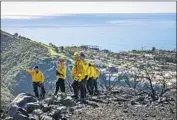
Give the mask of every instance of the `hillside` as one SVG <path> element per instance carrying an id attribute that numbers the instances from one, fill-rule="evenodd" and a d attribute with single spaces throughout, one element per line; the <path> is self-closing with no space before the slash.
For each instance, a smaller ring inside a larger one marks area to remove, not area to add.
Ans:
<path id="1" fill-rule="evenodd" d="M 74 114 L 66 113 L 71 120 L 77 120 L 78 116 L 82 120 L 89 119 L 87 120 L 98 119 L 113 120 L 117 118 L 122 119 L 131 119 L 135 118 L 139 120 L 146 119 L 144 120 L 159 119 L 159 120 L 168 118 L 171 120 L 175 120 L 175 115 L 174 111 L 176 111 L 174 105 L 176 101 L 175 96 L 176 84 L 176 51 L 154 50 L 144 50 L 140 51 L 134 50 L 127 52 L 123 52 L 115 53 L 105 49 L 101 50 L 96 46 L 89 46 L 85 45 L 81 46 L 67 46 L 63 48 L 62 46 L 57 47 L 51 43 L 48 45 L 31 40 L 17 34 L 12 35 L 1 30 L 1 101 L 1 105 L 3 108 L 7 108 L 9 104 L 15 97 L 21 93 L 29 93 L 33 94 L 33 92 L 30 75 L 20 70 L 22 67 L 31 69 L 34 65 L 38 65 L 46 78 L 45 86 L 48 98 L 43 101 L 42 106 L 45 106 L 52 97 L 53 92 L 55 88 L 56 76 L 55 77 L 56 62 L 59 57 L 66 57 L 67 61 L 67 79 L 66 84 L 68 97 L 72 96 L 70 86 L 72 79 L 70 72 L 73 62 L 72 56 L 75 51 L 83 51 L 86 55 L 86 60 L 91 61 L 98 65 L 101 72 L 101 75 L 98 81 L 99 88 L 102 92 L 99 96 L 92 98 L 88 98 L 88 101 L 94 104 L 83 105 L 75 102 Z M 45 113 L 45 109 L 43 112 L 48 115 L 60 107 L 60 104 L 51 103 L 48 107 L 53 107 Z M 59 97 L 54 100 L 56 102 L 60 102 Z M 148 77 L 148 75 L 153 75 L 153 77 Z M 73 108 L 67 107 L 68 110 Z"/>
<path id="2" fill-rule="evenodd" d="M 2 83 L 1 88 L 1 95 L 3 96 L 1 105 L 3 106 L 10 102 L 10 101 L 14 96 L 23 91 L 26 92 L 32 92 L 31 79 L 30 75 L 27 74 L 20 71 L 22 67 L 31 69 L 34 65 L 39 65 L 40 68 L 42 72 L 44 72 L 47 81 L 45 85 L 47 89 L 50 89 L 51 85 L 53 87 L 51 84 L 55 82 L 55 71 L 54 73 L 55 67 L 56 59 L 60 57 L 65 55 L 61 54 L 56 54 L 52 48 L 47 45 L 33 41 L 24 37 L 12 35 L 3 31 L 1 31 L 1 79 Z"/>

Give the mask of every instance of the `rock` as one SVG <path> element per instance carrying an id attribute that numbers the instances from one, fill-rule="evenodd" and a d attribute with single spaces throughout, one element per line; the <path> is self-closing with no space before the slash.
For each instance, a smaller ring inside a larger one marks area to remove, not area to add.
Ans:
<path id="1" fill-rule="evenodd" d="M 19 112 L 24 115 L 28 117 L 29 117 L 29 116 L 26 110 L 22 108 L 20 108 L 16 111 L 19 113 Z"/>
<path id="2" fill-rule="evenodd" d="M 19 108 L 17 105 L 11 105 L 8 111 L 8 114 L 12 117 L 14 117 L 16 113 Z"/>
<path id="3" fill-rule="evenodd" d="M 153 117 L 156 117 L 156 115 L 154 114 L 150 115 Z"/>
<path id="4" fill-rule="evenodd" d="M 143 96 L 139 96 L 136 100 L 137 102 L 141 102 L 145 100 L 145 97 Z"/>
<path id="5" fill-rule="evenodd" d="M 29 115 L 28 115 L 27 111 L 24 109 L 23 108 L 20 108 L 18 106 L 14 105 L 9 109 L 9 114 L 11 117 L 15 117 L 16 116 L 16 118 L 20 118 L 24 116 L 29 117 Z M 13 111 L 14 111 L 14 114 Z M 19 115 L 18 114 L 19 114 Z M 21 115 L 22 115 L 22 116 Z M 21 116 L 21 117 L 20 117 Z"/>
<path id="6" fill-rule="evenodd" d="M 19 108 L 25 108 L 25 106 L 28 102 L 29 103 L 37 102 L 37 99 L 32 95 L 28 93 L 22 93 L 20 94 L 10 103 L 8 112 L 10 116 L 10 117 L 14 117 L 14 116 Z"/>
<path id="7" fill-rule="evenodd" d="M 6 117 L 5 120 L 13 120 L 13 118 L 11 117 Z"/>
<path id="8" fill-rule="evenodd" d="M 37 99 L 35 98 L 36 97 L 28 93 L 22 93 L 20 94 L 12 101 L 10 105 L 16 104 L 17 105 L 20 107 L 22 107 L 27 103 L 33 102 L 37 102 Z"/>
<path id="9" fill-rule="evenodd" d="M 47 112 L 50 111 L 50 107 L 46 104 L 43 104 L 42 106 L 42 110 L 43 112 Z"/>
<path id="10" fill-rule="evenodd" d="M 126 99 L 129 99 L 133 97 L 132 95 L 124 94 L 120 96 L 124 98 Z"/>
<path id="11" fill-rule="evenodd" d="M 39 120 L 39 117 L 36 115 L 30 114 L 29 117 L 30 120 Z"/>
<path id="12" fill-rule="evenodd" d="M 164 104 L 168 104 L 168 102 L 163 102 Z"/>
<path id="13" fill-rule="evenodd" d="M 149 100 L 145 99 L 142 103 L 143 105 L 144 103 L 144 105 L 149 103 Z"/>
<path id="14" fill-rule="evenodd" d="M 147 114 L 145 114 L 145 117 L 149 117 L 149 115 Z"/>
<path id="15" fill-rule="evenodd" d="M 43 111 L 39 109 L 34 109 L 36 110 L 33 110 L 31 114 L 36 115 L 40 115 L 44 112 Z"/>
<path id="16" fill-rule="evenodd" d="M 0 116 L 1 119 L 5 119 L 6 117 L 5 113 L 1 113 Z"/>
<path id="17" fill-rule="evenodd" d="M 73 113 L 75 110 L 75 108 L 73 107 L 69 107 L 69 112 Z"/>
<path id="18" fill-rule="evenodd" d="M 15 114 L 15 116 L 13 118 L 13 120 L 31 120 L 29 118 L 21 113 L 19 113 Z"/>
<path id="19" fill-rule="evenodd" d="M 5 111 L 4 110 L 0 110 L 0 117 L 1 119 L 5 119 L 6 117 Z"/>
<path id="20" fill-rule="evenodd" d="M 49 114 L 49 116 L 53 117 L 54 119 L 58 119 L 62 117 L 61 114 L 65 114 L 67 112 L 67 108 L 64 106 L 60 106 L 62 107 L 58 107 L 56 110 L 52 110 Z"/>
<path id="21" fill-rule="evenodd" d="M 61 100 L 61 102 L 64 106 L 71 107 L 76 106 L 76 104 L 74 100 L 69 96 L 68 95 L 65 99 Z"/>
<path id="22" fill-rule="evenodd" d="M 49 105 L 53 104 L 54 98 L 53 99 L 51 98 L 47 98 L 46 97 L 45 102 Z"/>
<path id="23" fill-rule="evenodd" d="M 62 107 L 59 107 L 56 109 L 60 111 L 60 113 L 66 113 L 67 109 L 66 106 L 60 106 Z"/>
<path id="24" fill-rule="evenodd" d="M 126 109 L 123 110 L 124 113 L 128 113 L 128 110 Z"/>
<path id="25" fill-rule="evenodd" d="M 56 120 L 50 116 L 46 115 L 48 114 L 43 114 L 40 116 L 40 120 Z"/>
<path id="26" fill-rule="evenodd" d="M 56 120 L 57 120 L 62 117 L 59 110 L 53 110 L 47 115 L 55 119 Z"/>
<path id="27" fill-rule="evenodd" d="M 67 118 L 61 118 L 61 120 L 67 120 Z"/>
<path id="28" fill-rule="evenodd" d="M 119 101 L 124 102 L 128 100 L 126 99 L 125 98 L 120 96 L 121 97 L 117 97 L 112 101 L 117 101 L 115 102 Z"/>
<path id="29" fill-rule="evenodd" d="M 49 105 L 49 108 L 52 109 L 57 109 L 58 107 L 58 105 Z"/>
<path id="30" fill-rule="evenodd" d="M 112 93 L 115 94 L 119 94 L 120 92 L 120 90 L 112 90 Z"/>
<path id="31" fill-rule="evenodd" d="M 166 102 L 167 100 L 167 98 L 166 97 L 162 97 L 162 102 Z"/>
<path id="32" fill-rule="evenodd" d="M 25 105 L 25 109 L 26 109 L 28 113 L 30 113 L 35 109 L 41 108 L 40 107 L 40 106 L 37 102 L 35 103 L 28 103 Z"/>
<path id="33" fill-rule="evenodd" d="M 135 100 L 132 100 L 131 103 L 131 105 L 136 105 L 137 104 Z"/>

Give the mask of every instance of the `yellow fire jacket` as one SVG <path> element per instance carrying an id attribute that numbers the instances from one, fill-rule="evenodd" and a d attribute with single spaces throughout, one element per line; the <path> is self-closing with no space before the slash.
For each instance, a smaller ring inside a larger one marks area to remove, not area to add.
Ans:
<path id="1" fill-rule="evenodd" d="M 87 81 L 89 78 L 93 78 L 94 77 L 96 73 L 95 74 L 95 70 L 93 66 L 89 66 L 87 70 L 87 75 L 88 73 Z"/>
<path id="2" fill-rule="evenodd" d="M 59 63 L 57 70 L 57 80 L 60 78 L 65 80 L 66 78 L 66 64 L 64 63 Z"/>
<path id="3" fill-rule="evenodd" d="M 74 79 L 74 80 L 78 80 L 79 81 L 84 79 L 86 75 L 86 65 L 84 60 L 77 60 L 74 65 L 72 69 L 72 75 Z"/>
<path id="4" fill-rule="evenodd" d="M 32 81 L 34 82 L 38 82 L 43 83 L 45 79 L 45 78 L 42 72 L 40 70 L 38 73 L 33 70 L 24 70 L 27 72 L 32 75 Z"/>
<path id="5" fill-rule="evenodd" d="M 98 78 L 100 76 L 100 72 L 99 72 L 98 68 L 94 67 L 94 72 L 95 70 L 94 75 L 94 79 Z"/>

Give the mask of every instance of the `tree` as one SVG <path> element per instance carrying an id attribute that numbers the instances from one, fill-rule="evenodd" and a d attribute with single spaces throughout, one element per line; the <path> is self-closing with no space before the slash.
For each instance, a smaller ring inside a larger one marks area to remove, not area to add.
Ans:
<path id="1" fill-rule="evenodd" d="M 64 48 L 62 45 L 60 48 L 61 52 L 63 52 Z"/>
<path id="2" fill-rule="evenodd" d="M 155 51 L 157 49 L 154 47 L 152 47 L 152 51 Z"/>
<path id="3" fill-rule="evenodd" d="M 139 77 L 146 81 L 148 81 L 149 85 L 147 88 L 148 88 L 147 93 L 151 97 L 153 101 L 157 100 L 158 98 L 168 91 L 175 88 L 172 87 L 167 85 L 167 82 L 173 77 L 166 76 L 166 74 L 170 74 L 166 69 L 166 71 L 162 69 L 160 70 L 161 71 L 157 70 L 156 66 L 148 63 L 140 66 L 139 67 L 140 72 L 141 70 L 141 75 Z M 160 89 L 161 92 L 158 92 L 158 90 L 156 90 L 155 86 L 159 85 L 161 86 Z M 155 84 L 152 83 L 156 82 L 155 83 Z"/>
<path id="4" fill-rule="evenodd" d="M 133 70 L 132 68 L 125 68 L 122 73 L 123 73 L 123 74 L 122 78 L 126 81 L 125 82 L 128 86 L 129 87 L 134 88 L 132 89 L 136 89 L 138 84 L 140 83 L 142 79 L 140 78 L 142 77 L 138 77 L 141 75 L 141 71 L 138 69 Z"/>
<path id="5" fill-rule="evenodd" d="M 18 37 L 18 33 L 15 33 L 14 36 L 17 37 Z"/>

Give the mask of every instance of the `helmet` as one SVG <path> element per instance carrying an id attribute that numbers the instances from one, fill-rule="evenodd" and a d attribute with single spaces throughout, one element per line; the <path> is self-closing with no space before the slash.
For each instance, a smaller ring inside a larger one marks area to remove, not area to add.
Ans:
<path id="1" fill-rule="evenodd" d="M 35 65 L 34 69 L 38 69 L 40 67 L 36 66 Z"/>
<path id="2" fill-rule="evenodd" d="M 77 53 L 76 51 L 73 56 L 74 57 L 78 57 L 79 55 L 78 51 Z"/>

